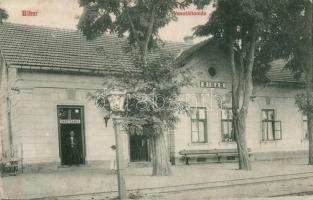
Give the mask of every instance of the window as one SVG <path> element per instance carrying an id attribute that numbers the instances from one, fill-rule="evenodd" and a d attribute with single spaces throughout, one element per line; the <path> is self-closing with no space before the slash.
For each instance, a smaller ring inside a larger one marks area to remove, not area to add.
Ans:
<path id="1" fill-rule="evenodd" d="M 304 135 L 304 139 L 308 139 L 308 124 L 307 115 L 302 115 L 303 125 Z"/>
<path id="2" fill-rule="evenodd" d="M 226 108 L 221 111 L 221 124 L 222 138 L 222 142 L 231 142 L 236 141 L 235 135 L 232 129 L 232 120 L 233 118 L 232 113 L 232 109 L 230 108 Z"/>
<path id="3" fill-rule="evenodd" d="M 269 141 L 280 140 L 282 139 L 281 134 L 281 121 L 275 121 L 275 111 L 272 109 L 266 109 L 262 110 L 262 140 L 265 141 Z"/>
<path id="4" fill-rule="evenodd" d="M 209 75 L 213 77 L 215 76 L 217 72 L 216 73 L 216 68 L 212 67 L 211 66 L 208 70 Z"/>
<path id="5" fill-rule="evenodd" d="M 207 132 L 206 134 L 207 128 L 207 121 L 206 108 L 191 108 L 191 139 L 192 143 L 203 143 L 207 142 Z"/>

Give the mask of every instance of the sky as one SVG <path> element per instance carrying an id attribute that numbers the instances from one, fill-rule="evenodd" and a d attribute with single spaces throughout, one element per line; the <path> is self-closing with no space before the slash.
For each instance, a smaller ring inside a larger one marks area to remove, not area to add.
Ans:
<path id="1" fill-rule="evenodd" d="M 0 7 L 8 11 L 9 17 L 8 22 L 25 24 L 34 25 L 54 27 L 71 29 L 75 29 L 78 22 L 78 18 L 82 12 L 82 8 L 79 7 L 78 0 L 0 0 Z M 212 10 L 211 6 L 204 9 L 207 15 L 182 16 L 178 16 L 178 21 L 174 22 L 170 22 L 167 26 L 161 29 L 159 33 L 161 39 L 168 41 L 184 42 L 183 37 L 192 35 L 192 28 L 198 25 L 203 24 L 208 20 L 209 14 Z M 25 10 L 38 11 L 37 16 L 22 16 L 22 11 Z M 191 7 L 185 10 L 188 11 L 197 11 L 195 7 Z M 203 38 L 198 38 L 194 40 L 194 44 L 195 43 L 204 39 Z"/>

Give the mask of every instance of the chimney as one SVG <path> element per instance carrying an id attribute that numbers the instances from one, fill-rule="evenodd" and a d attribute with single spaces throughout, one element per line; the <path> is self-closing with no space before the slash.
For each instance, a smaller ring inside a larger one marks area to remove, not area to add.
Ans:
<path id="1" fill-rule="evenodd" d="M 188 44 L 193 44 L 193 37 L 191 36 L 187 36 L 185 37 L 184 38 L 184 42 Z"/>

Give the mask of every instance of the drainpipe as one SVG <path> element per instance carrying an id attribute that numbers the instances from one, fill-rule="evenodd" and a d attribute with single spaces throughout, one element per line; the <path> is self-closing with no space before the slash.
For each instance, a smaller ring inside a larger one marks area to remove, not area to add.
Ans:
<path id="1" fill-rule="evenodd" d="M 0 65 L 2 68 L 3 72 L 2 76 L 2 80 L 0 80 L 3 83 L 1 84 L 6 83 L 6 87 L 3 87 L 4 91 L 6 90 L 6 94 L 4 98 L 6 98 L 4 100 L 6 104 L 6 106 L 4 109 L 3 114 L 5 114 L 3 120 L 4 120 L 6 116 L 7 120 L 6 119 L 7 124 L 7 128 L 6 133 L 8 134 L 9 140 L 9 150 L 10 156 L 12 155 L 13 137 L 12 132 L 12 128 L 11 109 L 10 90 L 9 75 L 9 71 L 8 66 L 5 60 L 1 50 L 0 51 Z M 3 133 L 1 137 L 2 147 L 2 153 L 4 153 L 3 149 L 4 150 L 8 150 L 4 148 Z"/>
<path id="2" fill-rule="evenodd" d="M 9 142 L 10 156 L 14 156 L 12 154 L 14 153 L 12 147 L 13 147 L 13 143 L 12 128 L 11 112 L 11 103 L 9 94 L 9 90 L 7 96 L 8 94 L 6 101 L 7 99 L 7 126 L 8 128 Z"/>
<path id="3" fill-rule="evenodd" d="M 13 156 L 14 153 L 13 148 L 13 143 L 12 126 L 12 122 L 11 107 L 12 109 L 11 102 L 11 89 L 10 77 L 9 77 L 10 75 L 8 66 L 5 65 L 4 67 L 6 67 L 6 95 L 7 113 L 7 131 L 9 139 L 9 150 L 10 156 Z"/>

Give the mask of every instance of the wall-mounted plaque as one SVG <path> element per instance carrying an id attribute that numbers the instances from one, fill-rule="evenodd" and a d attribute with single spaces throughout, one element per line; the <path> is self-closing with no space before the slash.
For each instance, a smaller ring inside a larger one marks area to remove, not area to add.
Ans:
<path id="1" fill-rule="evenodd" d="M 200 81 L 200 87 L 205 88 L 217 88 L 226 89 L 226 83 L 222 82 L 216 82 L 204 81 Z"/>
<path id="2" fill-rule="evenodd" d="M 60 124 L 80 124 L 80 119 L 60 119 Z"/>

